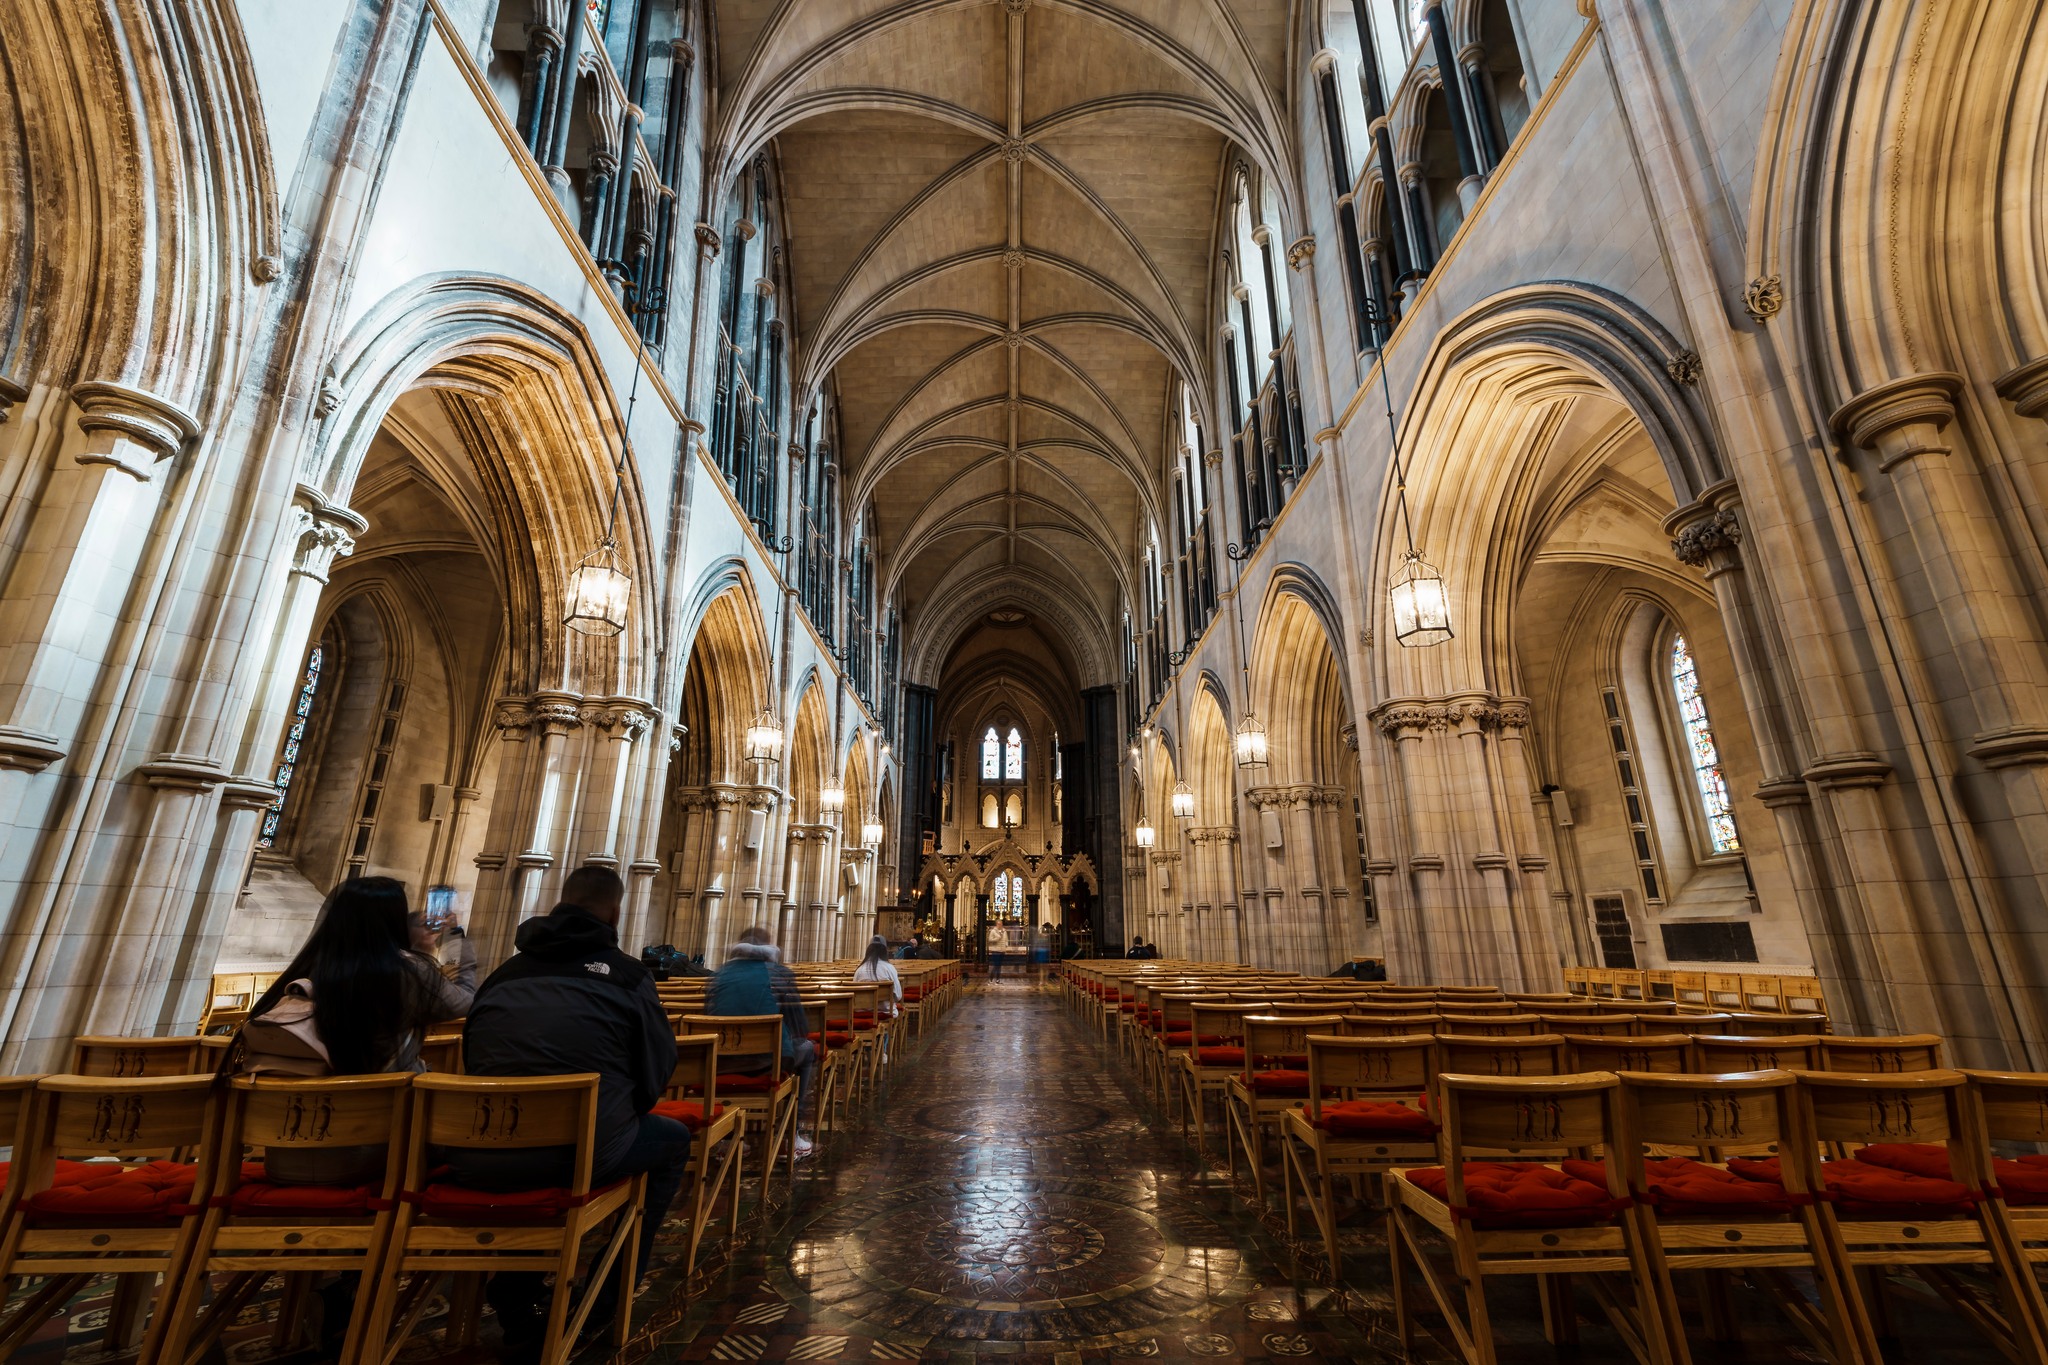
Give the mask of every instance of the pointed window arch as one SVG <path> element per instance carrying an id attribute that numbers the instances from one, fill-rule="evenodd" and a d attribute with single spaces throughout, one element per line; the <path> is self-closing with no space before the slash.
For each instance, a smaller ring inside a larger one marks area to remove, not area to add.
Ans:
<path id="1" fill-rule="evenodd" d="M 1000 775 L 1000 743 L 995 726 L 989 726 L 983 738 L 981 748 L 981 777 L 985 780 L 997 780 Z"/>
<path id="2" fill-rule="evenodd" d="M 1004 745 L 1003 777 L 1004 781 L 1022 781 L 1024 777 L 1024 765 L 1023 742 L 1020 731 L 1014 726 L 1009 729 Z"/>
<path id="3" fill-rule="evenodd" d="M 276 795 L 264 815 L 258 840 L 258 847 L 267 849 L 273 846 L 293 779 L 301 762 L 313 706 L 326 658 L 324 645 L 316 641 L 307 655 L 289 727 L 280 749 L 275 776 Z"/>
<path id="4" fill-rule="evenodd" d="M 1672 639 L 1667 665 L 1678 712 L 1685 762 L 1691 767 L 1713 854 L 1740 853 L 1741 848 L 1721 759 L 1710 723 L 1696 665 L 1685 636 L 1676 633 Z"/>

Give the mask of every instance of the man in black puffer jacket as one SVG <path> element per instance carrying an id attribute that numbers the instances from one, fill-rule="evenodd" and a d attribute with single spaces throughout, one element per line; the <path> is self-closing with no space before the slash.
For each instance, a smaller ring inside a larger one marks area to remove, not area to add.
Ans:
<path id="1" fill-rule="evenodd" d="M 475 1076 L 527 1076 L 597 1072 L 599 1078 L 592 1188 L 644 1173 L 649 1177 L 633 1281 L 646 1273 L 657 1233 L 687 1171 L 692 1135 L 684 1124 L 649 1112 L 669 1082 L 678 1056 L 674 1038 L 648 969 L 619 950 L 616 929 L 625 887 L 609 868 L 585 865 L 565 878 L 562 902 L 548 915 L 523 921 L 516 934 L 517 954 L 489 977 L 477 991 L 464 1030 L 464 1070 Z M 570 1149 L 542 1148 L 516 1152 L 450 1151 L 448 1155 L 457 1182 L 483 1189 L 515 1189 L 568 1184 Z M 538 1358 L 547 1291 L 538 1272 L 504 1272 L 495 1276 L 485 1291 L 505 1333 L 507 1361 Z M 621 1281 L 615 1272 L 586 1320 L 586 1332 L 607 1324 Z"/>

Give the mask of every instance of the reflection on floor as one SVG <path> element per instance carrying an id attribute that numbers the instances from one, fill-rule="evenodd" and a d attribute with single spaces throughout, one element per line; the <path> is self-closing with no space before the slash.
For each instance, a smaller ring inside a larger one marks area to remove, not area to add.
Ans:
<path id="1" fill-rule="evenodd" d="M 1200 1161 L 1050 988 L 1011 979 L 973 989 L 896 1071 L 891 1092 L 854 1132 L 829 1141 L 791 1184 L 778 1179 L 765 1206 L 750 1183 L 734 1250 L 708 1249 L 688 1284 L 670 1257 L 638 1304 L 635 1334 L 613 1365 L 663 1365 L 683 1361 L 963 1360 L 992 1355 L 1020 1365 L 1106 1360 L 1397 1361 L 1384 1239 L 1370 1210 L 1357 1210 L 1346 1220 L 1345 1287 L 1332 1288 L 1319 1241 L 1289 1243 L 1279 1214 L 1255 1210 L 1249 1186 Z M 1543 1341 L 1533 1293 L 1510 1285 L 1493 1298 L 1505 1365 L 1606 1365 L 1631 1359 L 1614 1334 L 1587 1320 L 1580 1348 L 1559 1352 Z M 109 1298 L 96 1288 L 55 1317 L 17 1359 L 35 1365 L 95 1365 Z M 1742 1345 L 1692 1342 L 1697 1364 L 1819 1361 L 1762 1303 L 1737 1299 Z M 1973 1365 L 1992 1357 L 1970 1329 L 1940 1311 L 1894 1313 L 1902 1339 L 1891 1358 L 1920 1365 Z M 226 1345 L 227 1365 L 254 1365 L 265 1358 L 277 1301 L 251 1303 Z M 491 1350 L 442 1351 L 431 1317 L 400 1359 L 462 1365 L 492 1359 Z M 1413 1359 L 1434 1363 L 1451 1357 L 1425 1343 Z M 596 1348 L 576 1365 L 598 1365 L 608 1354 Z"/>

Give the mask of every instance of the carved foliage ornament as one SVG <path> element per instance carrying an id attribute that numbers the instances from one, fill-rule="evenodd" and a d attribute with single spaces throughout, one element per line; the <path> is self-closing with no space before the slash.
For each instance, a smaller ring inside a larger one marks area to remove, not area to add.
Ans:
<path id="1" fill-rule="evenodd" d="M 1752 280 L 1744 290 L 1744 305 L 1746 310 L 1756 321 L 1764 321 L 1778 314 L 1783 309 L 1784 299 L 1782 276 L 1770 275 Z"/>
<path id="2" fill-rule="evenodd" d="M 1313 236 L 1305 235 L 1288 246 L 1286 256 L 1290 268 L 1299 271 L 1308 259 L 1313 256 L 1316 246 Z"/>
<path id="3" fill-rule="evenodd" d="M 1667 359 L 1665 368 L 1673 382 L 1682 386 L 1690 387 L 1698 384 L 1702 376 L 1703 367 L 1701 358 L 1695 350 L 1685 349 Z"/>

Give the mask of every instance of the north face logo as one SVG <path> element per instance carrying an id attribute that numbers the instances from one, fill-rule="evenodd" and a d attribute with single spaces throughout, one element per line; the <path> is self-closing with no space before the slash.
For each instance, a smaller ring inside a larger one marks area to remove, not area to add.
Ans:
<path id="1" fill-rule="evenodd" d="M 601 962 L 584 963 L 587 971 L 602 975 L 610 975 L 610 969 L 608 964 Z"/>

